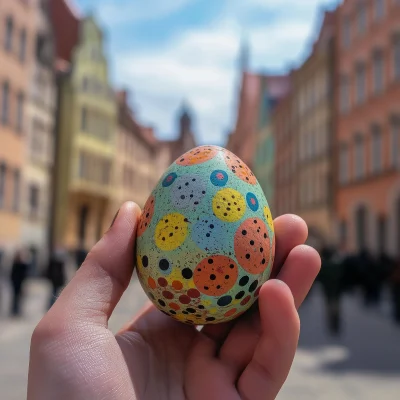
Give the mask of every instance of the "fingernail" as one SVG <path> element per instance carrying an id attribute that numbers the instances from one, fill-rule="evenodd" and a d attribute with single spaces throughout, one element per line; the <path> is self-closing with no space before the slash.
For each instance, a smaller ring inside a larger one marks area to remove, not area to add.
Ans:
<path id="1" fill-rule="evenodd" d="M 111 229 L 119 213 L 119 210 L 118 210 L 113 219 L 109 229 Z"/>

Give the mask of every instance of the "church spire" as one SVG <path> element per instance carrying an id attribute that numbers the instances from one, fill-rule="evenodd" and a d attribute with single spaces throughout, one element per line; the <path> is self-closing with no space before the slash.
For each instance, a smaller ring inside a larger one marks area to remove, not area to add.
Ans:
<path id="1" fill-rule="evenodd" d="M 239 60 L 239 68 L 241 73 L 248 71 L 249 67 L 250 51 L 250 47 L 248 39 L 246 35 L 242 34 L 240 49 Z"/>

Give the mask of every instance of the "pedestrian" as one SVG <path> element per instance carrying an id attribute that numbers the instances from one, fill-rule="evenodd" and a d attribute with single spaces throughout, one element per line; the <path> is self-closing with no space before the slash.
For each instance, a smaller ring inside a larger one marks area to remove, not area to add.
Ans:
<path id="1" fill-rule="evenodd" d="M 326 307 L 327 326 L 330 333 L 336 336 L 340 334 L 341 330 L 341 296 L 343 292 L 343 267 L 344 259 L 343 255 L 334 249 L 333 248 L 325 247 L 321 252 L 321 257 L 322 261 L 321 270 L 319 276 L 319 280 L 322 286 Z"/>
<path id="2" fill-rule="evenodd" d="M 81 245 L 76 251 L 75 257 L 76 263 L 76 268 L 79 269 L 85 260 L 88 253 Z"/>
<path id="3" fill-rule="evenodd" d="M 31 342 L 27 399 L 34 399 L 206 399 L 211 397 L 221 399 L 276 399 L 289 373 L 297 348 L 300 326 L 298 310 L 321 266 L 317 251 L 303 244 L 308 234 L 306 224 L 302 220 L 291 215 L 281 216 L 274 222 L 277 246 L 275 271 L 280 271 L 275 279 L 270 279 L 260 288 L 258 306 L 238 318 L 234 324 L 208 325 L 201 329 L 178 322 L 160 312 L 154 305 L 148 303 L 138 315 L 115 335 L 108 328 L 108 321 L 131 279 L 134 261 L 135 234 L 141 209 L 130 202 L 122 206 L 112 226 L 89 254 L 85 262 L 63 291 L 52 308 L 42 319 L 34 331 Z"/>
<path id="4" fill-rule="evenodd" d="M 393 316 L 394 320 L 397 324 L 400 324 L 400 257 L 399 257 L 394 264 L 394 266 L 390 279 L 392 295 L 393 312 Z"/>
<path id="5" fill-rule="evenodd" d="M 50 257 L 47 272 L 47 277 L 51 284 L 52 288 L 48 303 L 49 310 L 53 305 L 66 281 L 65 270 L 65 265 L 66 261 L 65 257 L 65 253 L 62 248 L 57 248 L 52 253 Z"/>
<path id="6" fill-rule="evenodd" d="M 361 273 L 362 287 L 363 291 L 364 303 L 365 307 L 378 306 L 381 296 L 381 288 L 382 290 L 381 277 L 380 264 L 372 255 L 367 249 L 362 249 L 359 255 L 359 259 L 358 261 Z"/>
<path id="7" fill-rule="evenodd" d="M 16 251 L 11 270 L 11 275 L 10 277 L 12 289 L 12 298 L 10 314 L 11 316 L 16 317 L 21 315 L 21 304 L 23 297 L 23 290 L 25 281 L 28 275 L 29 265 L 28 257 L 26 251 L 22 249 Z"/>

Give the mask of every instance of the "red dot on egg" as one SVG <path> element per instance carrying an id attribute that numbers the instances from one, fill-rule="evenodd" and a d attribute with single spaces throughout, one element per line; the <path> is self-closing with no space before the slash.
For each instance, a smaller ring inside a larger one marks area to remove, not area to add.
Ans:
<path id="1" fill-rule="evenodd" d="M 243 300 L 242 300 L 240 304 L 243 306 L 247 304 L 250 300 L 250 296 L 245 297 Z"/>
<path id="2" fill-rule="evenodd" d="M 261 286 L 257 288 L 254 294 L 255 297 L 258 297 L 260 292 Z"/>
<path id="3" fill-rule="evenodd" d="M 174 296 L 171 292 L 167 291 L 163 291 L 162 293 L 165 298 L 168 299 L 173 299 L 174 297 Z"/>
<path id="4" fill-rule="evenodd" d="M 194 298 L 199 298 L 200 296 L 200 292 L 198 290 L 194 289 L 189 289 L 187 293 L 189 297 Z"/>
<path id="5" fill-rule="evenodd" d="M 167 280 L 164 278 L 160 277 L 158 280 L 158 284 L 162 287 L 166 287 L 168 284 Z"/>
<path id="6" fill-rule="evenodd" d="M 182 295 L 179 297 L 179 301 L 183 304 L 189 304 L 191 301 L 190 297 L 186 295 Z"/>

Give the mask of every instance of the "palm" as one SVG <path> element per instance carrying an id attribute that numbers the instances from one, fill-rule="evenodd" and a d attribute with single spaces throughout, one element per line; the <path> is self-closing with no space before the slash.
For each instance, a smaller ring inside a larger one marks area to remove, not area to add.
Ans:
<path id="1" fill-rule="evenodd" d="M 306 240 L 307 229 L 303 221 L 293 216 L 282 216 L 274 222 L 277 248 L 275 262 L 279 280 L 273 279 L 262 286 L 256 306 L 232 323 L 208 326 L 199 331 L 193 327 L 182 324 L 163 314 L 150 305 L 129 325 L 114 336 L 107 327 L 109 318 L 131 279 L 133 259 L 132 249 L 135 244 L 135 227 L 140 211 L 133 203 L 126 203 L 121 209 L 111 229 L 94 248 L 72 281 L 65 289 L 55 304 L 38 325 L 32 338 L 28 391 L 28 400 L 54 398 L 61 399 L 176 399 L 205 400 L 274 399 L 286 379 L 295 353 L 299 331 L 299 323 L 296 308 L 301 304 L 318 272 L 321 261 L 316 252 L 302 244 Z"/>
<path id="2" fill-rule="evenodd" d="M 192 345 L 198 332 L 192 327 L 177 322 L 162 314 L 152 306 L 143 317 L 139 318 L 126 330 L 116 336 L 117 341 L 124 355 L 130 374 L 133 378 L 137 399 L 185 399 L 184 390 L 185 370 Z"/>

